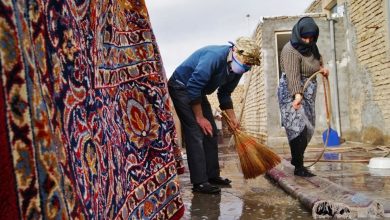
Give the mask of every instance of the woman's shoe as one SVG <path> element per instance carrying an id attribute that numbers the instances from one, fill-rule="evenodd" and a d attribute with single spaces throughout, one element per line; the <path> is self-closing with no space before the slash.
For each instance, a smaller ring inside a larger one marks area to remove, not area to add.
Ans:
<path id="1" fill-rule="evenodd" d="M 312 177 L 316 176 L 316 175 L 310 172 L 307 168 L 303 167 L 301 168 L 295 168 L 294 173 L 294 175 L 304 177 Z"/>

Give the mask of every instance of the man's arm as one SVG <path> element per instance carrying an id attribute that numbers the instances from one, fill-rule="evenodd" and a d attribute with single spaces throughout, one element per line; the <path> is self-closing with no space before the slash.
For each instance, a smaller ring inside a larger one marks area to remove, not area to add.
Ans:
<path id="1" fill-rule="evenodd" d="M 192 109 L 195 116 L 196 120 L 198 124 L 201 128 L 204 134 L 212 136 L 213 135 L 213 131 L 211 123 L 203 116 L 203 113 L 202 108 L 200 103 L 197 103 L 192 105 Z"/>
<path id="2" fill-rule="evenodd" d="M 221 110 L 225 111 L 230 119 L 232 123 L 233 129 L 239 128 L 239 123 L 233 109 L 233 103 L 231 98 L 231 94 L 237 86 L 240 80 L 242 75 L 235 75 L 235 79 L 231 82 L 222 86 L 218 89 L 217 95 L 219 100 Z"/>
<path id="3" fill-rule="evenodd" d="M 233 129 L 239 129 L 239 125 L 240 126 L 235 114 L 234 110 L 232 109 L 227 109 L 223 110 L 225 111 L 229 118 Z"/>

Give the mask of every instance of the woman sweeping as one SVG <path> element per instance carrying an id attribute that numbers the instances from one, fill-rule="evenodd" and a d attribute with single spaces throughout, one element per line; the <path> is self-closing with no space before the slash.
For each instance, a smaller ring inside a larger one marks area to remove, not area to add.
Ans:
<path id="1" fill-rule="evenodd" d="M 303 166 L 304 153 L 306 148 L 311 139 L 314 132 L 315 120 L 315 103 L 317 84 L 315 79 L 308 83 L 307 88 L 303 92 L 303 85 L 310 76 L 318 71 L 328 77 L 329 71 L 322 65 L 322 58 L 316 44 L 319 34 L 319 29 L 312 17 L 302 17 L 294 26 L 292 32 L 291 39 L 284 47 L 281 53 L 281 66 L 282 74 L 280 80 L 278 91 L 278 95 L 282 124 L 286 131 L 291 152 L 291 164 L 295 166 L 294 175 L 306 177 L 316 176 Z"/>

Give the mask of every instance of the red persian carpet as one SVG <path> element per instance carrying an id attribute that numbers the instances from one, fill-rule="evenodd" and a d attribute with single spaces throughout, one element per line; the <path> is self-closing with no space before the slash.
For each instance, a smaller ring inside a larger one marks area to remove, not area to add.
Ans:
<path id="1" fill-rule="evenodd" d="M 25 0 L 0 0 L 0 212 L 1 219 L 178 219 L 183 215 L 184 209 L 177 178 L 178 173 L 183 172 L 183 166 L 175 139 L 176 135 L 166 84 L 166 79 L 155 37 L 152 30 L 146 6 L 143 0 L 112 1 L 102 0 L 93 1 Z"/>

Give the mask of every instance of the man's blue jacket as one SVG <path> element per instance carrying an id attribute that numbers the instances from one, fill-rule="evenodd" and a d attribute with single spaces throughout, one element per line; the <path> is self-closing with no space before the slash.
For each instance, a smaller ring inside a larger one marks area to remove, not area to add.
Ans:
<path id="1" fill-rule="evenodd" d="M 232 109 L 233 105 L 231 97 L 231 94 L 239 83 L 242 74 L 236 74 L 231 71 L 228 63 L 230 63 L 232 59 L 231 50 L 232 46 L 228 45 L 224 45 L 220 46 L 208 46 L 201 48 L 196 51 L 181 64 L 177 67 L 172 76 L 172 79 L 186 88 L 190 101 L 191 105 L 201 102 L 203 96 L 213 93 L 217 88 L 218 90 L 217 94 L 221 109 Z"/>

